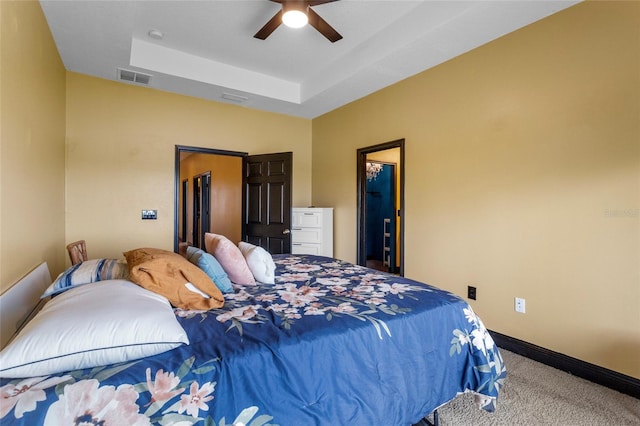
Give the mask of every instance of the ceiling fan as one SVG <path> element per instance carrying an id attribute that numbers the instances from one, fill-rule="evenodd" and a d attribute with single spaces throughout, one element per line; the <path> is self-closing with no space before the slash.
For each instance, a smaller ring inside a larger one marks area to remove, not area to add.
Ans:
<path id="1" fill-rule="evenodd" d="M 333 43 L 343 38 L 342 36 L 311 8 L 315 6 L 328 3 L 338 0 L 271 0 L 271 1 L 282 4 L 281 10 L 268 21 L 253 37 L 264 40 L 279 26 L 283 23 L 288 26 L 296 28 L 304 26 L 308 23 Z"/>

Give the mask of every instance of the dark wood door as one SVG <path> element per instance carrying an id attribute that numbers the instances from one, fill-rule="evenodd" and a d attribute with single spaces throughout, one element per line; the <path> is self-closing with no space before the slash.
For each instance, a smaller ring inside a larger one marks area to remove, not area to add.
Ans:
<path id="1" fill-rule="evenodd" d="M 273 254 L 291 253 L 291 190 L 292 168 L 292 152 L 284 153 L 255 155 L 245 156 L 243 163 L 243 240 L 253 244 L 261 246 Z"/>

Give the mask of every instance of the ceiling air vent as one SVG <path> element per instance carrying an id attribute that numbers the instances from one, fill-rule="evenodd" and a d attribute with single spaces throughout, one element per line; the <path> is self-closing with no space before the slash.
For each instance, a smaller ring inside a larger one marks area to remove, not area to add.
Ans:
<path id="1" fill-rule="evenodd" d="M 242 103 L 248 100 L 249 100 L 249 98 L 241 95 L 224 92 L 221 97 L 226 100 L 227 100 L 238 103 Z"/>
<path id="2" fill-rule="evenodd" d="M 145 85 L 148 85 L 152 76 L 151 75 L 129 70 L 118 68 L 118 79 L 124 81 Z"/>

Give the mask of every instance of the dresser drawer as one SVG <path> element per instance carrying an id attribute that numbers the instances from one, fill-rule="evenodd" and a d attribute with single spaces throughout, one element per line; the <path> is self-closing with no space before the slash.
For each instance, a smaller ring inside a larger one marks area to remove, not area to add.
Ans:
<path id="1" fill-rule="evenodd" d="M 292 254 L 301 254 L 318 255 L 322 255 L 321 250 L 322 246 L 320 244 L 302 243 L 292 243 Z"/>
<path id="2" fill-rule="evenodd" d="M 292 243 L 318 243 L 318 244 L 322 242 L 322 228 L 292 228 Z"/>
<path id="3" fill-rule="evenodd" d="M 308 227 L 321 228 L 323 224 L 323 214 L 320 212 L 310 212 L 301 211 L 293 213 L 293 220 L 292 227 Z"/>

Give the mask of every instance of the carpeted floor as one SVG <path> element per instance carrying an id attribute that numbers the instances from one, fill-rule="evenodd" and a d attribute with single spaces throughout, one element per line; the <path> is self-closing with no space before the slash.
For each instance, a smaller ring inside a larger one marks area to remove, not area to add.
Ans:
<path id="1" fill-rule="evenodd" d="M 448 404 L 438 410 L 440 426 L 487 426 L 542 425 L 573 426 L 606 425 L 617 426 L 640 425 L 640 400 L 585 380 L 518 355 L 501 349 L 502 354 L 508 373 L 505 385 L 500 394 L 496 412 L 488 413 L 476 408 L 471 394 L 460 395 Z"/>

